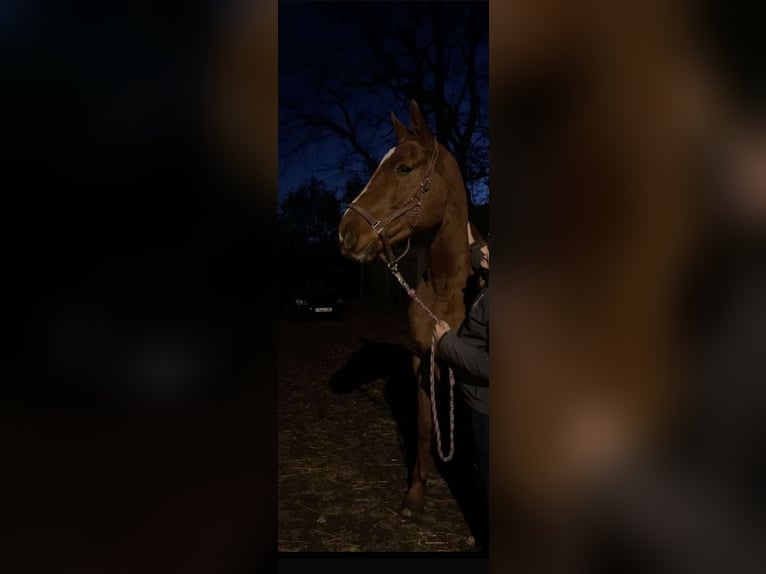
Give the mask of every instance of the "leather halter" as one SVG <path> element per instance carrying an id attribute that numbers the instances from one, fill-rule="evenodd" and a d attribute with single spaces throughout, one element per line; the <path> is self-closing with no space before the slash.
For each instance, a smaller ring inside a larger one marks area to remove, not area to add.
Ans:
<path id="1" fill-rule="evenodd" d="M 348 205 L 348 208 L 356 212 L 366 220 L 381 240 L 386 252 L 385 257 L 381 254 L 389 266 L 395 264 L 408 252 L 410 245 L 410 235 L 407 239 L 407 246 L 404 252 L 396 258 L 393 254 L 393 250 L 386 232 L 386 227 L 391 223 L 408 212 L 412 212 L 411 232 L 414 231 L 420 212 L 421 200 L 418 193 L 426 194 L 429 190 L 431 182 L 430 175 L 435 165 L 438 155 L 438 143 L 434 137 L 434 149 L 426 173 L 421 182 L 419 187 L 411 197 L 408 203 L 395 211 L 383 221 L 374 218 L 366 211 L 355 203 L 356 200 Z"/>

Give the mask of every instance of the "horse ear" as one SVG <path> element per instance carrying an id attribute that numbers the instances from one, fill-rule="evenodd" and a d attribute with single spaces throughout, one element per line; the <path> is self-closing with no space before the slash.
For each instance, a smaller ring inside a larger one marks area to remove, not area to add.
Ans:
<path id="1" fill-rule="evenodd" d="M 414 132 L 425 140 L 427 144 L 433 143 L 434 137 L 431 131 L 430 131 L 417 103 L 415 100 L 411 100 L 410 107 L 410 124 Z"/>
<path id="2" fill-rule="evenodd" d="M 408 129 L 400 122 L 392 111 L 391 113 L 391 117 L 394 128 L 397 138 L 397 144 L 400 144 L 408 137 L 409 133 Z"/>

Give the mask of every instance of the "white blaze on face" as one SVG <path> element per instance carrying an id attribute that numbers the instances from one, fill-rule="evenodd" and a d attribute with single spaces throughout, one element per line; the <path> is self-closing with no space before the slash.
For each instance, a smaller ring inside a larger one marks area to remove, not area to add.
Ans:
<path id="1" fill-rule="evenodd" d="M 370 180 L 371 181 L 377 173 L 382 165 L 395 151 L 396 147 L 392 147 L 383 157 Z M 360 193 L 351 203 L 357 202 L 364 194 L 367 190 L 369 186 L 369 183 Z M 344 213 L 344 217 L 348 212 L 348 208 Z M 342 237 L 339 232 L 339 237 L 342 242 Z"/>

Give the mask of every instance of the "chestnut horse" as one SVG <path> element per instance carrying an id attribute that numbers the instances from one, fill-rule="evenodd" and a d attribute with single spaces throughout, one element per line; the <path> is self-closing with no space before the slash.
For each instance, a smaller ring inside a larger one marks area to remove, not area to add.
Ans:
<path id="1" fill-rule="evenodd" d="M 346 257 L 365 264 L 379 256 L 389 263 L 396 260 L 392 248 L 405 242 L 408 249 L 411 238 L 427 248 L 428 264 L 416 288 L 416 296 L 433 314 L 456 328 L 465 317 L 464 290 L 471 270 L 467 238 L 468 211 L 466 190 L 457 162 L 448 150 L 438 142 L 428 127 L 416 102 L 410 101 L 410 131 L 391 113 L 397 144 L 386 153 L 364 189 L 350 204 L 339 225 L 340 252 Z M 424 509 L 424 491 L 431 463 L 432 428 L 431 401 L 428 391 L 433 320 L 422 306 L 412 301 L 407 313 L 414 344 L 413 366 L 418 386 L 418 431 L 417 450 L 411 474 L 409 487 L 402 506 L 402 515 L 409 516 Z M 438 378 L 438 365 L 434 376 Z"/>

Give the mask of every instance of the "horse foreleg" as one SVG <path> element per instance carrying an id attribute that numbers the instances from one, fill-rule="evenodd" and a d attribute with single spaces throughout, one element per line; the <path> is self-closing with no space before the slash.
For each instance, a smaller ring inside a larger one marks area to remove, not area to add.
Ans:
<path id="1" fill-rule="evenodd" d="M 422 362 L 420 357 L 415 356 L 413 360 L 413 366 L 416 377 L 418 400 L 418 414 L 417 423 L 418 431 L 417 450 L 411 476 L 410 485 L 403 504 L 402 515 L 409 517 L 424 510 L 425 485 L 430 471 L 431 460 L 432 427 L 430 399 L 424 386 Z"/>

